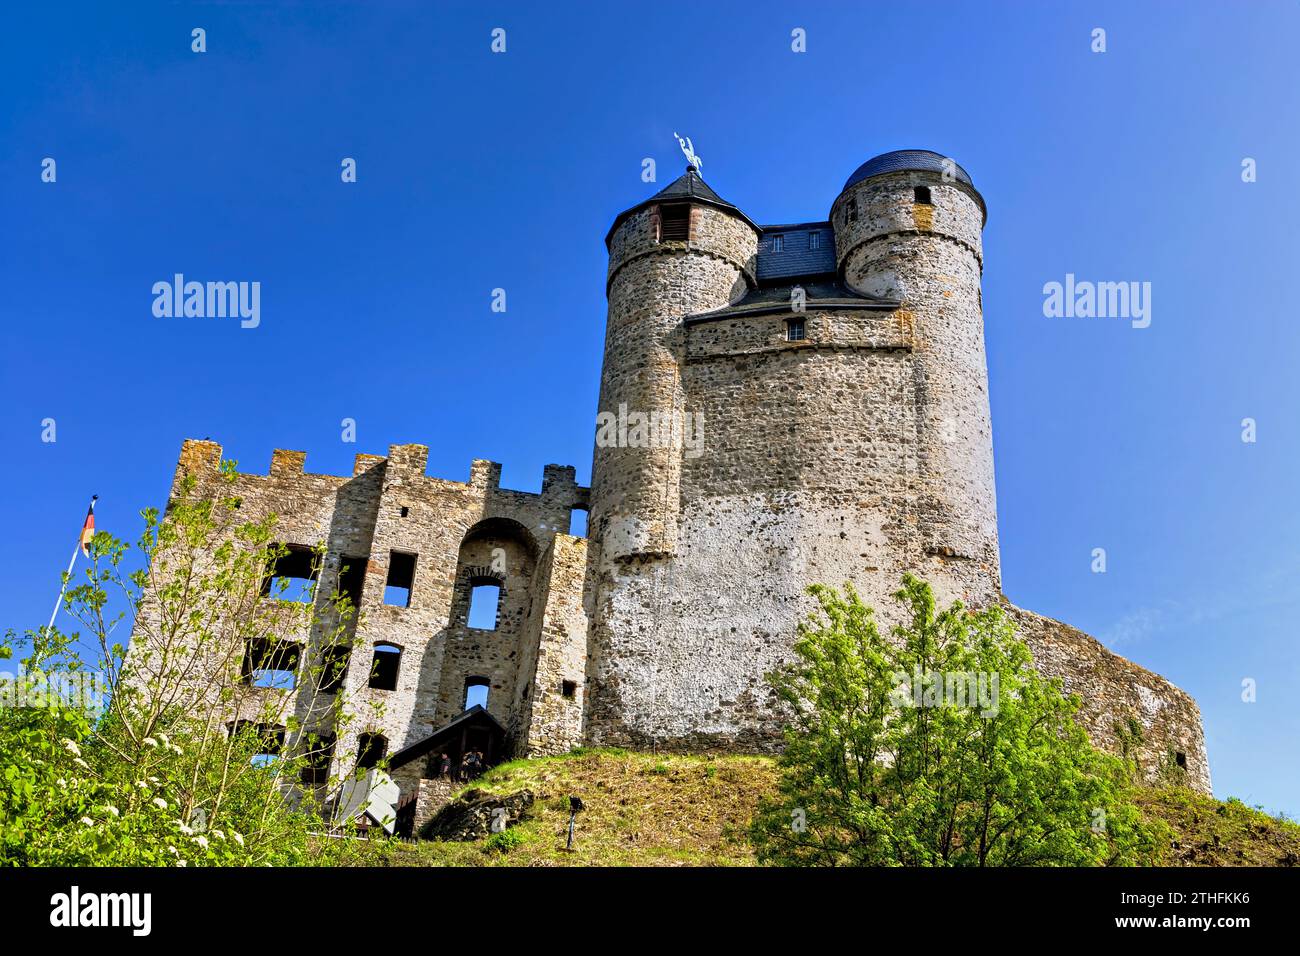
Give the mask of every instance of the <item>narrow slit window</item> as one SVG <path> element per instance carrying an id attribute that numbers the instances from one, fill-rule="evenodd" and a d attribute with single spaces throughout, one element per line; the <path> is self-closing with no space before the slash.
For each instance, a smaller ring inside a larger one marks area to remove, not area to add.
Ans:
<path id="1" fill-rule="evenodd" d="M 855 222 L 858 218 L 858 209 L 856 199 L 856 197 L 852 197 L 848 203 L 846 216 L 848 222 Z"/>
<path id="2" fill-rule="evenodd" d="M 375 644 L 369 687 L 373 689 L 389 691 L 396 690 L 397 686 L 402 650 L 399 646 L 385 642 Z"/>
<path id="3" fill-rule="evenodd" d="M 806 339 L 805 322 L 803 319 L 791 319 L 786 321 L 786 337 L 787 341 L 802 341 Z"/>
<path id="4" fill-rule="evenodd" d="M 660 207 L 660 241 L 685 241 L 689 239 L 690 217 L 690 206 L 686 204 L 670 205 Z"/>
<path id="5" fill-rule="evenodd" d="M 403 552 L 391 551 L 388 572 L 385 587 L 384 604 L 402 607 L 410 607 L 416 564 L 416 555 Z"/>
<path id="6" fill-rule="evenodd" d="M 500 597 L 500 585 L 493 583 L 476 584 L 472 589 L 468 619 L 468 627 L 483 630 L 493 630 L 497 628 Z"/>
<path id="7" fill-rule="evenodd" d="M 487 708 L 490 686 L 489 678 L 478 676 L 472 676 L 466 679 L 465 691 L 464 710 L 467 710 L 477 705 Z"/>

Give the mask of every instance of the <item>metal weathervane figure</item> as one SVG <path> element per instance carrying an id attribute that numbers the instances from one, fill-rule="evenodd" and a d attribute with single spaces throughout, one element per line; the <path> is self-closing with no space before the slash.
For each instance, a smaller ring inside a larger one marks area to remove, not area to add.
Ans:
<path id="1" fill-rule="evenodd" d="M 693 149 L 693 145 L 689 137 L 684 138 L 674 132 L 674 136 L 677 140 L 681 149 L 687 160 L 689 166 L 693 167 L 699 172 L 702 168 L 702 161 Z"/>

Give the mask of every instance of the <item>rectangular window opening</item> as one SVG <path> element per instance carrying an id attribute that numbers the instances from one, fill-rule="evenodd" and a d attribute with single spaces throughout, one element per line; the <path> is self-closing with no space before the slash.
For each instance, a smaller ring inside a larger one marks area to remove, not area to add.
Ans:
<path id="1" fill-rule="evenodd" d="M 563 680 L 561 686 L 561 693 L 564 698 L 571 699 L 575 697 L 577 685 L 576 681 L 568 680 Z"/>
<path id="2" fill-rule="evenodd" d="M 297 643 L 266 638 L 256 638 L 246 643 L 241 675 L 244 681 L 255 687 L 282 690 L 292 689 L 296 686 L 298 665 L 302 648 Z"/>
<path id="3" fill-rule="evenodd" d="M 396 645 L 382 642 L 375 645 L 369 687 L 373 689 L 391 691 L 396 690 L 400 668 L 402 649 Z"/>
<path id="4" fill-rule="evenodd" d="M 384 604 L 403 607 L 410 606 L 416 563 L 416 555 L 403 552 L 391 551 L 384 595 Z"/>
<path id="5" fill-rule="evenodd" d="M 690 204 L 660 206 L 660 242 L 689 240 L 690 216 Z"/>
<path id="6" fill-rule="evenodd" d="M 335 644 L 323 649 L 319 690 L 323 693 L 337 693 L 343 686 L 350 658 L 350 648 L 343 644 Z"/>
<path id="7" fill-rule="evenodd" d="M 787 341 L 802 341 L 806 339 L 805 322 L 803 319 L 791 319 L 786 321 L 786 335 Z"/>
<path id="8" fill-rule="evenodd" d="M 467 619 L 467 627 L 483 630 L 497 630 L 500 595 L 500 588 L 498 584 L 485 583 L 472 587 L 470 605 Z"/>
<path id="9" fill-rule="evenodd" d="M 287 545 L 285 553 L 274 559 L 263 582 L 262 594 L 280 600 L 299 602 L 309 602 L 313 600 L 315 583 L 319 575 L 319 562 L 313 548 L 299 545 Z"/>
<path id="10" fill-rule="evenodd" d="M 342 556 L 338 584 L 338 589 L 341 595 L 347 598 L 349 607 L 354 610 L 360 607 L 363 592 L 367 561 L 364 556 Z"/>

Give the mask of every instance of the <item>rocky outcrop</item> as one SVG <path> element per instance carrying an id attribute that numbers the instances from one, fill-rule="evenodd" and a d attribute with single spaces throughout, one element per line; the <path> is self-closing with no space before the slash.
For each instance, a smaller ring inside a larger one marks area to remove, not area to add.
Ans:
<path id="1" fill-rule="evenodd" d="M 473 841 L 516 824 L 535 801 L 535 795 L 527 789 L 504 795 L 471 788 L 436 814 L 420 832 L 421 838 L 456 841 Z"/>

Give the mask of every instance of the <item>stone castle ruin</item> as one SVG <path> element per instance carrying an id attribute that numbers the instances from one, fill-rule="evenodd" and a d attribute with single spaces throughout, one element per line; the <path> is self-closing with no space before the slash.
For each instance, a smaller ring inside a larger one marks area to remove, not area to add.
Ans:
<path id="1" fill-rule="evenodd" d="M 303 452 L 275 451 L 269 475 L 238 474 L 234 491 L 251 517 L 275 511 L 292 563 L 323 544 L 325 569 L 360 607 L 344 687 L 357 700 L 383 699 L 383 721 L 339 736 L 333 758 L 337 767 L 385 754 L 405 798 L 431 788 L 430 754 L 474 746 L 495 758 L 560 753 L 579 745 L 769 752 L 780 743 L 780 717 L 763 676 L 788 657 L 798 623 L 812 608 L 806 585 L 850 581 L 887 623 L 903 572 L 929 580 L 939 600 L 1006 607 L 1040 668 L 1082 697 L 1081 720 L 1097 744 L 1115 749 L 1119 724 L 1135 718 L 1144 730 L 1139 762 L 1152 774 L 1167 759 L 1185 767 L 1189 784 L 1208 792 L 1209 775 L 1199 711 L 1189 695 L 1068 626 L 1012 606 L 1001 592 L 991 429 L 981 296 L 983 199 L 964 169 L 933 152 L 907 149 L 875 157 L 851 174 L 823 221 L 761 226 L 706 185 L 693 165 L 668 187 L 617 216 L 606 238 L 608 313 L 591 489 L 576 484 L 574 467 L 546 466 L 539 494 L 502 489 L 499 464 L 475 460 L 467 483 L 426 476 L 427 447 L 395 444 L 386 457 L 358 454 L 351 477 L 305 473 Z M 176 474 L 215 489 L 221 447 L 210 441 L 186 441 Z M 471 620 L 471 604 L 496 596 L 495 621 Z M 585 538 L 568 533 L 575 511 L 590 512 Z"/>

